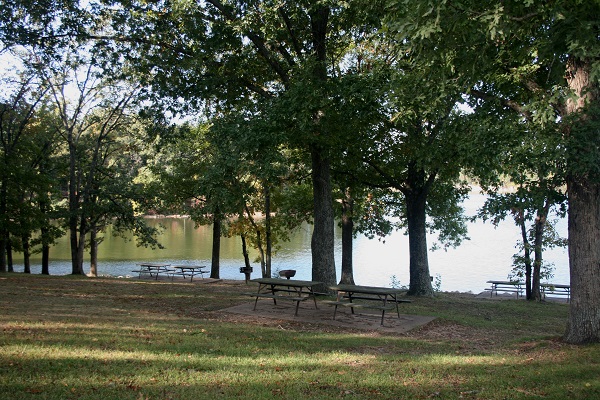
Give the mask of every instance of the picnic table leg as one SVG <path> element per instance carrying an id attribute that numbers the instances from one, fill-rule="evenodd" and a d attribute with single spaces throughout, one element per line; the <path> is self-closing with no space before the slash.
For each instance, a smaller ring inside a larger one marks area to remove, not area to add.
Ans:
<path id="1" fill-rule="evenodd" d="M 338 306 L 339 305 L 335 304 L 333 318 L 333 320 L 335 320 Z"/>
<path id="2" fill-rule="evenodd" d="M 298 300 L 297 302 L 296 300 L 295 316 L 298 316 L 298 313 L 300 301 Z"/>
<path id="3" fill-rule="evenodd" d="M 383 305 L 381 319 L 381 326 L 385 325 L 384 324 L 385 308 L 387 304 L 387 296 L 386 294 L 383 300 Z"/>

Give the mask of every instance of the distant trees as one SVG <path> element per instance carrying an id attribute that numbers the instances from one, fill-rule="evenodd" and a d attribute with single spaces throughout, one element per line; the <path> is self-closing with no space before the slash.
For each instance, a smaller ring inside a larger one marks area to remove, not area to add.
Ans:
<path id="1" fill-rule="evenodd" d="M 525 278 L 526 298 L 532 300 L 541 300 L 540 282 L 544 271 L 543 249 L 566 245 L 566 240 L 557 236 L 550 218 L 552 214 L 562 217 L 566 214 L 567 202 L 565 168 L 565 150 L 560 135 L 552 131 L 552 126 L 544 129 L 516 120 L 506 141 L 493 151 L 497 158 L 497 164 L 484 166 L 486 173 L 480 173 L 480 182 L 488 197 L 479 214 L 484 220 L 489 219 L 495 224 L 508 217 L 512 218 L 521 233 L 520 254 L 513 256 L 516 276 Z M 507 180 L 511 190 L 502 191 L 502 186 Z"/>
<path id="2" fill-rule="evenodd" d="M 56 132 L 52 127 L 54 120 L 49 109 L 46 95 L 47 90 L 35 74 L 25 73 L 3 79 L 4 98 L 0 99 L 0 220 L 0 271 L 12 271 L 12 249 L 21 250 L 24 254 L 25 271 L 29 273 L 29 257 L 32 251 L 33 232 L 43 230 L 40 239 L 45 255 L 58 230 L 51 228 L 50 219 L 56 216 L 51 214 L 50 198 L 55 192 L 52 187 L 57 183 L 57 175 L 53 173 L 53 151 Z M 45 261 L 43 270 L 47 272 L 47 265 Z"/>
<path id="3" fill-rule="evenodd" d="M 72 257 L 72 274 L 83 274 L 83 252 L 89 247 L 91 255 L 91 275 L 97 275 L 97 246 L 101 239 L 100 234 L 108 224 L 114 225 L 116 232 L 133 230 L 143 243 L 154 245 L 153 231 L 140 221 L 143 199 L 142 185 L 133 183 L 141 164 L 143 124 L 133 113 L 132 102 L 140 93 L 121 82 L 99 77 L 97 66 L 90 64 L 80 64 L 69 57 L 42 62 L 32 51 L 21 51 L 20 82 L 6 75 L 7 96 L 1 107 L 2 176 L 1 193 L 2 220 L 0 239 L 0 270 L 10 270 L 12 249 L 24 252 L 24 272 L 30 272 L 29 257 L 33 251 L 42 251 L 42 273 L 48 273 L 49 251 L 50 246 L 66 225 L 71 233 Z M 64 193 L 68 203 L 62 202 Z M 69 221 L 64 226 L 60 221 Z"/>

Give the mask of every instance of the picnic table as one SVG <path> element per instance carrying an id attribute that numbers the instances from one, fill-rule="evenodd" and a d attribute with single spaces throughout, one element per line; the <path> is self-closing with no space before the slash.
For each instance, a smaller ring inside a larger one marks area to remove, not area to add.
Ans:
<path id="1" fill-rule="evenodd" d="M 568 303 L 570 300 L 570 285 L 563 284 L 545 283 L 541 283 L 540 285 L 543 297 L 546 298 L 547 295 L 556 296 L 566 296 Z"/>
<path id="2" fill-rule="evenodd" d="M 300 302 L 305 301 L 312 298 L 316 309 L 318 309 L 314 288 L 322 284 L 321 282 L 313 281 L 297 280 L 273 278 L 258 278 L 249 281 L 259 284 L 257 292 L 244 294 L 255 297 L 255 302 L 253 310 L 256 310 L 257 303 L 260 298 L 272 299 L 276 306 L 278 300 L 284 300 L 296 302 L 295 313 L 297 317 Z"/>
<path id="3" fill-rule="evenodd" d="M 350 307 L 353 315 L 355 308 L 364 308 L 381 310 L 381 325 L 383 325 L 385 312 L 396 309 L 399 318 L 400 318 L 399 303 L 407 303 L 412 301 L 399 298 L 400 294 L 405 294 L 406 290 L 394 288 L 353 285 L 352 285 L 344 284 L 329 286 L 329 288 L 337 292 L 336 301 L 325 301 L 325 303 L 335 306 L 333 318 L 335 320 L 337 310 L 339 306 Z M 366 300 L 370 303 L 357 303 L 353 300 Z"/>
<path id="4" fill-rule="evenodd" d="M 171 276 L 175 271 L 169 268 L 170 264 L 160 263 L 142 263 L 138 264 L 139 268 L 138 270 L 134 270 L 131 272 L 137 272 L 140 279 L 144 274 L 148 274 L 151 277 L 155 276 L 155 280 L 158 280 L 158 276 L 163 273 Z"/>
<path id="5" fill-rule="evenodd" d="M 523 294 L 524 288 L 524 282 L 520 281 L 508 281 L 494 280 L 490 280 L 486 282 L 492 285 L 490 286 L 492 287 L 484 289 L 487 291 L 490 291 L 490 297 L 492 297 L 495 291 L 497 297 L 499 290 L 503 292 L 513 292 L 517 294 L 517 298 Z"/>
<path id="6" fill-rule="evenodd" d="M 175 275 L 181 275 L 185 279 L 186 277 L 190 277 L 190 282 L 194 281 L 193 280 L 194 276 L 199 275 L 203 280 L 204 274 L 208 272 L 206 270 L 207 266 L 193 265 L 170 265 L 174 270 L 172 275 L 173 279 Z"/>

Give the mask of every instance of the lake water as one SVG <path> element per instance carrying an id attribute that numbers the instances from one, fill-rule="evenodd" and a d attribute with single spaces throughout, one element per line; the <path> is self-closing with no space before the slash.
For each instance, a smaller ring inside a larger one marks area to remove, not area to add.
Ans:
<path id="1" fill-rule="evenodd" d="M 510 219 L 503 222 L 496 228 L 490 224 L 479 221 L 468 224 L 470 239 L 455 249 L 433 251 L 429 253 L 430 273 L 441 280 L 441 290 L 480 293 L 487 285 L 485 281 L 495 279 L 506 279 L 511 270 L 512 256 L 516 251 L 515 245 L 520 238 L 519 230 Z M 128 241 L 108 235 L 100 246 L 98 273 L 102 275 L 135 276 L 136 263 L 149 262 L 183 263 L 210 265 L 212 240 L 212 227 L 195 228 L 193 221 L 185 218 L 148 219 L 150 225 L 163 224 L 166 228 L 160 240 L 166 249 L 158 250 L 136 247 L 135 241 Z M 390 286 L 394 281 L 404 285 L 409 283 L 409 270 L 408 237 L 401 232 L 397 232 L 381 241 L 360 236 L 354 240 L 354 277 L 357 285 Z M 297 269 L 296 279 L 310 279 L 312 269 L 310 247 L 312 226 L 306 224 L 292 236 L 273 257 L 272 270 Z M 237 238 L 223 238 L 221 246 L 220 277 L 226 279 L 245 279 L 238 269 L 244 265 L 241 248 L 241 239 Z M 71 272 L 68 238 L 66 235 L 51 251 L 50 274 L 63 275 Z M 544 258 L 555 264 L 553 283 L 569 284 L 568 256 L 566 248 L 545 251 Z M 474 215 L 484 201 L 483 195 L 473 194 L 464 204 L 467 215 Z M 339 279 L 341 264 L 341 231 L 336 228 L 336 263 Z M 557 225 L 557 230 L 564 238 L 567 234 L 567 219 L 561 219 Z M 32 273 L 41 273 L 41 259 L 36 255 L 32 260 Z M 16 253 L 14 270 L 22 271 L 23 267 Z M 259 277 L 261 267 L 255 263 L 252 277 Z M 431 248 L 436 235 L 428 237 L 428 244 Z M 85 271 L 89 271 L 89 260 L 86 258 Z"/>

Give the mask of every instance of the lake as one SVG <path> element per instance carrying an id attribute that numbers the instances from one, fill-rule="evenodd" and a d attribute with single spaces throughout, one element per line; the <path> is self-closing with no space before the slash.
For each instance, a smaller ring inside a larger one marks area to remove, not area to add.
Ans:
<path id="1" fill-rule="evenodd" d="M 491 224 L 478 221 L 468 225 L 470 239 L 455 249 L 429 251 L 430 275 L 440 278 L 441 290 L 479 293 L 488 286 L 485 281 L 506 279 L 512 268 L 512 256 L 517 250 L 515 246 L 520 238 L 519 230 L 510 219 L 503 222 L 496 228 Z M 165 249 L 136 248 L 135 242 L 108 235 L 100 246 L 98 273 L 102 275 L 127 276 L 138 276 L 131 272 L 139 262 L 156 262 L 200 264 L 211 265 L 212 227 L 195 228 L 192 220 L 185 218 L 157 218 L 147 220 L 149 225 L 163 224 L 166 228 L 160 238 Z M 408 237 L 401 232 L 395 232 L 383 241 L 360 236 L 354 240 L 354 276 L 356 284 L 376 286 L 390 286 L 394 281 L 407 286 L 409 279 Z M 310 279 L 312 269 L 310 247 L 312 227 L 306 224 L 291 236 L 290 242 L 282 243 L 282 247 L 273 257 L 272 270 L 297 269 L 296 279 Z M 238 269 L 244 265 L 241 247 L 241 238 L 222 238 L 221 249 L 221 279 L 245 279 Z M 69 243 L 66 235 L 51 251 L 50 274 L 63 275 L 71 273 Z M 569 274 L 567 248 L 545 250 L 544 258 L 555 264 L 553 283 L 569 284 Z M 473 194 L 464 204 L 467 215 L 474 215 L 485 199 L 483 195 Z M 336 228 L 336 266 L 339 280 L 341 264 L 341 230 Z M 560 219 L 556 228 L 563 238 L 567 235 L 567 219 Z M 41 260 L 37 254 L 32 259 L 32 273 L 41 273 Z M 23 271 L 22 260 L 15 253 L 15 271 Z M 261 267 L 255 262 L 252 277 L 259 277 Z M 430 235 L 427 242 L 430 247 L 437 237 Z M 89 271 L 89 259 L 85 260 L 84 270 Z"/>

